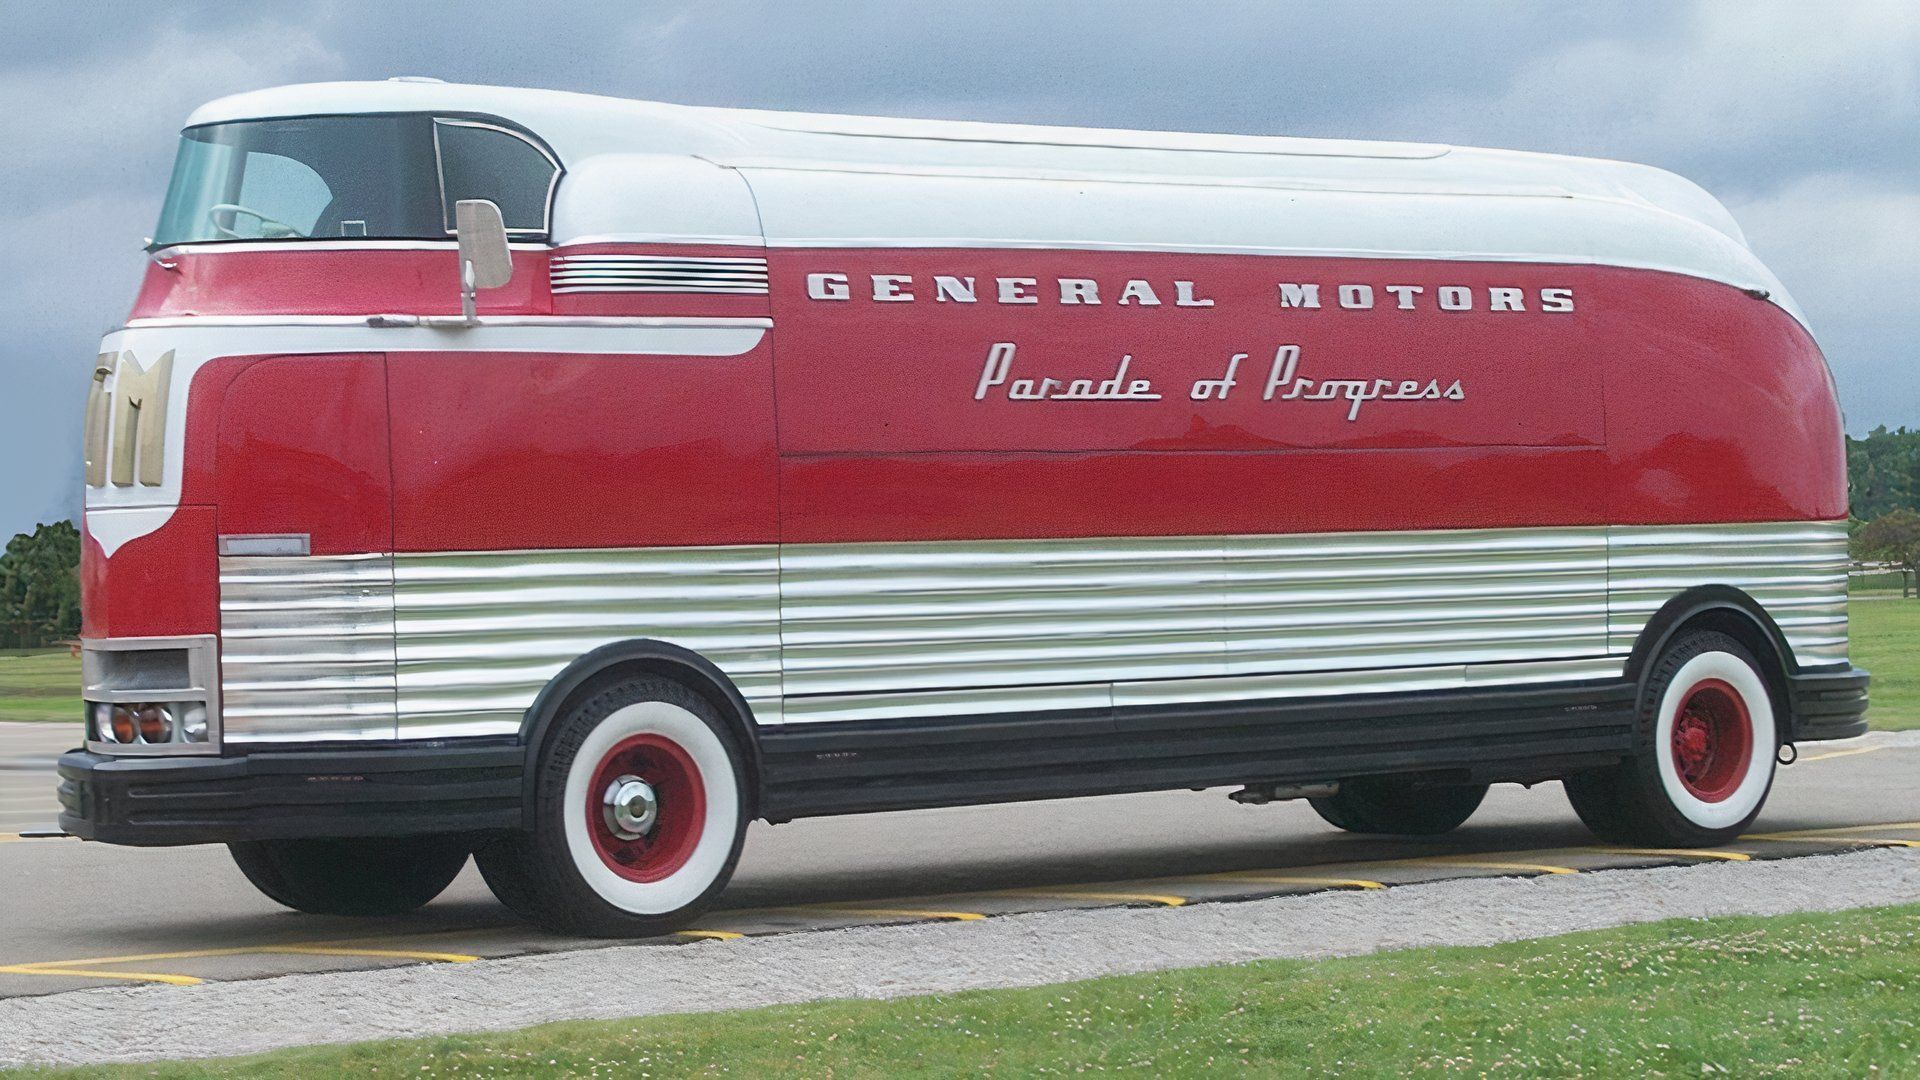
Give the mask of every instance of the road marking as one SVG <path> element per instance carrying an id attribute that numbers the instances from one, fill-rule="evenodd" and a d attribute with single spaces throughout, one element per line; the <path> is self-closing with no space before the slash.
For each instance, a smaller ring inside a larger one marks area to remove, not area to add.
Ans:
<path id="1" fill-rule="evenodd" d="M 66 834 L 46 835 L 24 835 L 20 833 L 10 833 L 0 833 L 0 843 L 19 842 L 29 842 L 55 840 L 70 840 L 78 838 Z"/>
<path id="2" fill-rule="evenodd" d="M 1878 752 L 1891 748 L 1887 746 L 1874 746 L 1870 747 L 1858 748 L 1826 752 L 1798 758 L 1796 763 L 1810 763 L 1837 758 Z"/>
<path id="3" fill-rule="evenodd" d="M 1523 871 L 1552 875 L 1571 875 L 1580 873 L 1578 869 L 1554 865 L 1477 859 L 1470 857 L 1441 857 L 1395 860 L 1375 865 L 1396 865 L 1415 866 L 1424 865 Z"/>
<path id="4" fill-rule="evenodd" d="M 1752 834 L 1757 838 L 1766 839 L 1832 836 L 1836 834 L 1870 832 L 1912 830 L 1920 830 L 1920 821 L 1910 822 L 1854 825 L 1783 831 L 1763 834 Z"/>
<path id="5" fill-rule="evenodd" d="M 1885 847 L 1920 848 L 1920 841 L 1892 838 L 1860 837 L 1823 834 L 1805 836 L 1782 834 L 1750 834 L 1739 839 L 1769 842 L 1798 843 L 1847 843 Z"/>
<path id="6" fill-rule="evenodd" d="M 1226 872 L 1194 880 L 1211 880 L 1237 882 L 1241 881 L 1260 884 L 1301 884 L 1360 889 L 1385 889 L 1386 885 L 1378 881 L 1332 877 L 1306 876 L 1269 873 L 1258 871 Z"/>
<path id="7" fill-rule="evenodd" d="M 10 974 L 72 977 L 152 982 L 184 986 L 199 985 L 203 980 L 188 976 L 152 973 L 106 971 L 43 965 L 13 965 L 0 967 L 0 974 Z"/>
<path id="8" fill-rule="evenodd" d="M 869 915 L 883 917 L 901 917 L 956 921 L 974 921 L 986 918 L 984 914 L 971 912 L 888 908 L 884 908 L 850 905 L 810 904 L 790 907 L 759 909 L 765 911 L 790 911 L 835 914 Z"/>
<path id="9" fill-rule="evenodd" d="M 984 895 L 1049 899 L 1069 899 L 1102 900 L 1130 903 L 1139 902 L 1152 903 L 1170 907 L 1184 906 L 1187 902 L 1185 897 L 1162 894 L 1079 889 L 1071 886 L 1055 889 L 1015 889 L 998 891 Z"/>
<path id="10" fill-rule="evenodd" d="M 1578 850 L 1592 853 L 1646 856 L 1678 857 L 1736 862 L 1751 861 L 1751 856 L 1744 853 L 1705 849 L 1632 848 L 1595 846 Z"/>
<path id="11" fill-rule="evenodd" d="M 347 942 L 315 942 L 315 943 L 235 947 L 33 962 L 25 964 L 0 966 L 0 973 L 65 976 L 157 982 L 175 985 L 199 985 L 203 980 L 189 976 L 160 973 L 106 971 L 103 966 L 160 960 L 191 959 L 246 955 L 314 955 L 319 956 L 393 958 L 434 962 L 463 963 L 478 961 L 480 956 L 444 952 L 356 947 Z"/>
<path id="12" fill-rule="evenodd" d="M 684 929 L 673 932 L 679 936 L 701 939 L 724 940 L 733 940 L 745 938 L 745 934 L 737 932 L 715 930 L 693 929 Z"/>
<path id="13" fill-rule="evenodd" d="M 231 952 L 210 953 L 206 955 L 287 954 L 411 959 L 418 960 L 451 963 L 463 963 L 476 962 L 482 958 L 476 955 L 425 951 L 355 948 L 293 946 L 278 946 L 269 948 L 251 949 L 238 949 Z"/>

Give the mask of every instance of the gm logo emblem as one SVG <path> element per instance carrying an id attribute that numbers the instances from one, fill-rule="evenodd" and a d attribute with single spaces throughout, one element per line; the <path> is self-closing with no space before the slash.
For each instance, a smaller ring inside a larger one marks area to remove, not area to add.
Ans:
<path id="1" fill-rule="evenodd" d="M 160 486 L 164 480 L 165 430 L 174 354 L 170 349 L 151 366 L 143 368 L 131 351 L 99 354 L 87 402 L 84 440 L 86 485 L 99 487 L 110 481 L 115 485 Z"/>

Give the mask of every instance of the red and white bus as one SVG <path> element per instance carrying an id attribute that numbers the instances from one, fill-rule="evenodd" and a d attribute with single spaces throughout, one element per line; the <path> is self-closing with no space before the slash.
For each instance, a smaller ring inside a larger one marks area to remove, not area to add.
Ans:
<path id="1" fill-rule="evenodd" d="M 1442 833 L 1468 818 L 1491 783 L 1563 781 L 1579 815 L 1602 836 L 1644 844 L 1712 845 L 1751 823 L 1794 744 L 1863 732 L 1867 676 L 1848 662 L 1843 430 L 1828 369 L 1798 310 L 1713 198 L 1670 173 L 1625 163 L 1430 145 L 1014 126 L 724 110 L 398 79 L 282 88 L 215 101 L 191 116 L 133 314 L 102 343 L 88 403 L 84 574 L 86 746 L 61 758 L 63 827 L 82 838 L 142 846 L 224 842 L 263 892 L 300 910 L 378 914 L 427 903 L 472 855 L 502 902 L 549 925 L 598 934 L 648 933 L 683 921 L 725 886 L 750 820 L 1181 788 L 1236 787 L 1243 801 L 1306 797 L 1335 826 L 1370 833 Z"/>

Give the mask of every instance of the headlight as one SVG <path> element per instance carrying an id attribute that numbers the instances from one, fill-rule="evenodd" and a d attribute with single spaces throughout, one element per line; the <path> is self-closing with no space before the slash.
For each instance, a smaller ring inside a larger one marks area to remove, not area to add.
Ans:
<path id="1" fill-rule="evenodd" d="M 139 702 L 110 704 L 90 703 L 88 707 L 92 737 L 102 743 L 117 745 L 158 745 L 204 743 L 208 740 L 208 710 L 202 702 Z"/>

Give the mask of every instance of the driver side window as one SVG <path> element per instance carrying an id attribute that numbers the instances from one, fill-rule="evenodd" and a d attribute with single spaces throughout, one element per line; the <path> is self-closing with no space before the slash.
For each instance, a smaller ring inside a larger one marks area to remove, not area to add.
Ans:
<path id="1" fill-rule="evenodd" d="M 221 226 L 243 238 L 264 239 L 311 236 L 321 216 L 334 199 L 328 184 L 313 168 L 293 158 L 267 153 L 251 152 L 246 155 L 239 191 L 233 202 L 245 209 L 215 209 L 213 215 Z"/>

